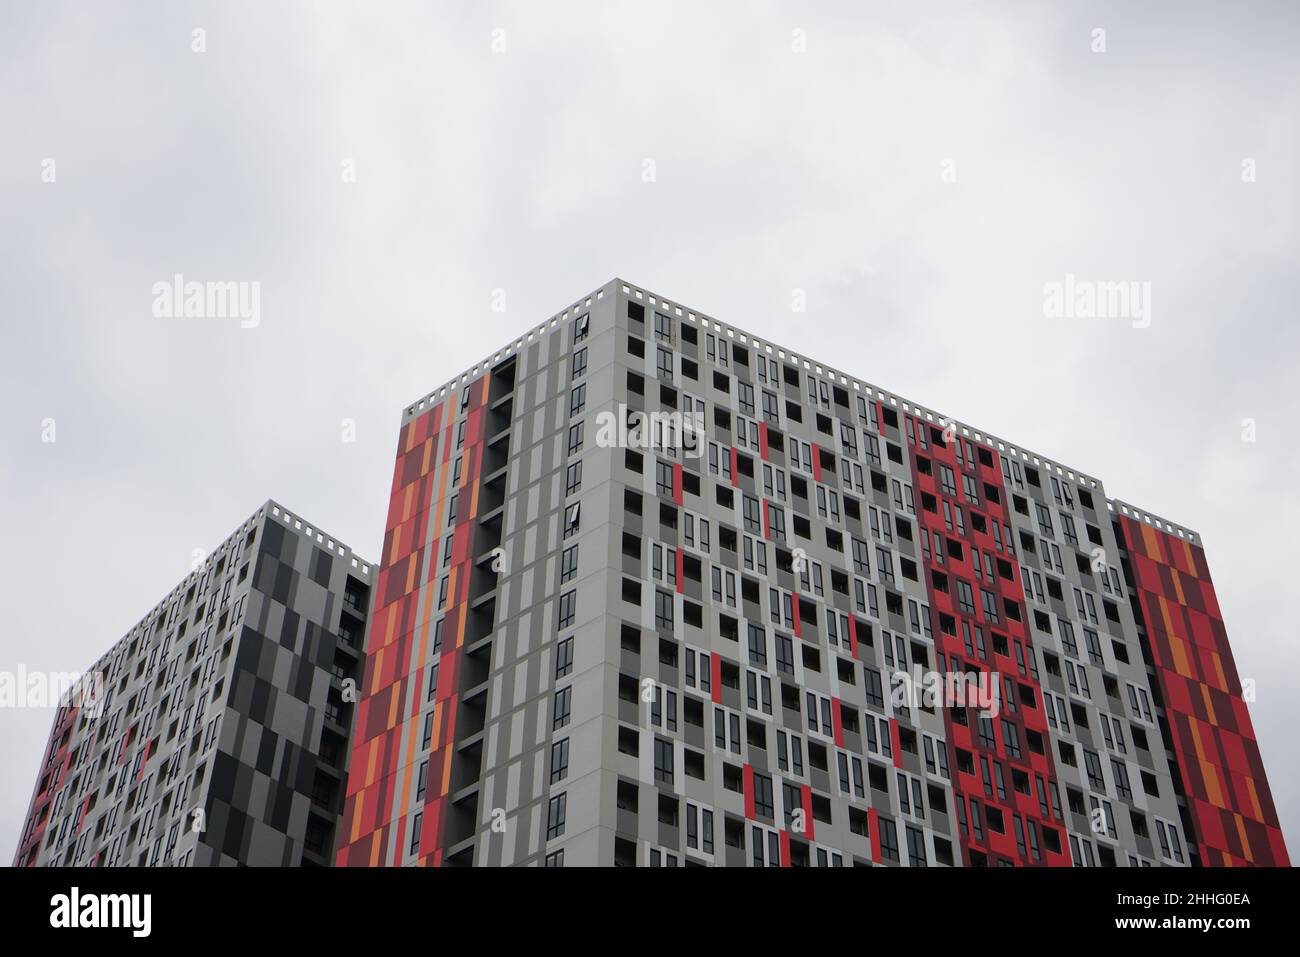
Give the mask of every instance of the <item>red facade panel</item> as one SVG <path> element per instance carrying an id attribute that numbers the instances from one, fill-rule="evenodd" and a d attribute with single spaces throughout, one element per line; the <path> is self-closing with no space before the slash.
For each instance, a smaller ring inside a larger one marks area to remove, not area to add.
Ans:
<path id="1" fill-rule="evenodd" d="M 1210 866 L 1289 866 L 1289 859 L 1226 631 L 1201 545 L 1123 515 L 1118 522 L 1130 557 L 1149 648 L 1165 709 L 1165 720 L 1195 833 L 1194 838 L 1201 863 Z"/>

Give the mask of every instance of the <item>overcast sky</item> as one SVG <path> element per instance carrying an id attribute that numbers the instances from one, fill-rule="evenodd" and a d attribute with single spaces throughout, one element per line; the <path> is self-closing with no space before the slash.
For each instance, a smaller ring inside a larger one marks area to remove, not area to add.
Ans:
<path id="1" fill-rule="evenodd" d="M 0 405 L 0 670 L 86 668 L 187 574 L 194 548 L 210 549 L 270 496 L 371 558 L 379 552 L 401 407 L 616 275 L 1100 478 L 1110 494 L 1201 532 L 1241 674 L 1258 684 L 1252 713 L 1289 843 L 1300 841 L 1300 778 L 1293 729 L 1300 711 L 1289 542 L 1300 540 L 1295 442 L 1300 155 L 1300 15 L 1293 4 L 656 2 L 652 3 L 6 3 L 0 10 Z M 51 710 L 0 709 L 0 863 L 11 859 L 52 717 Z M 154 316 L 152 286 L 179 273 L 192 280 L 260 282 L 260 322 Z M 1044 284 L 1066 278 L 1151 283 L 1151 321 L 1045 317 Z M 356 442 L 341 441 L 343 419 L 356 421 Z"/>

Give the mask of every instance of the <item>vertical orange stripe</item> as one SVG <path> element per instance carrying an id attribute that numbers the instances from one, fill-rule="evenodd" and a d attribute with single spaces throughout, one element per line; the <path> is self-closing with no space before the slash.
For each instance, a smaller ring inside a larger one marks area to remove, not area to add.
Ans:
<path id="1" fill-rule="evenodd" d="M 441 796 L 445 796 L 448 792 L 450 775 L 453 762 L 451 754 L 444 756 L 443 767 L 443 771 L 440 794 Z"/>
<path id="2" fill-rule="evenodd" d="M 1179 675 L 1189 678 L 1196 678 L 1191 670 L 1188 661 L 1183 640 L 1170 632 L 1169 637 L 1170 650 L 1174 658 L 1175 668 Z"/>
<path id="3" fill-rule="evenodd" d="M 1162 562 L 1160 550 L 1154 529 L 1149 525 L 1142 522 L 1141 527 L 1146 556 L 1154 560 Z"/>
<path id="4" fill-rule="evenodd" d="M 389 692 L 390 699 L 389 704 L 389 712 L 386 728 L 391 731 L 397 720 L 398 707 L 400 698 L 400 690 L 403 686 L 403 682 L 399 680 L 393 683 L 390 687 Z"/>
<path id="5" fill-rule="evenodd" d="M 349 844 L 355 843 L 359 837 L 361 821 L 364 811 L 366 790 L 362 789 L 356 793 L 350 802 L 354 808 L 352 824 L 350 831 Z"/>
<path id="6" fill-rule="evenodd" d="M 1214 667 L 1214 673 L 1217 678 L 1217 689 L 1224 692 L 1229 692 L 1225 673 L 1223 669 L 1221 657 L 1217 651 L 1211 651 L 1211 660 Z"/>
<path id="7" fill-rule="evenodd" d="M 1253 778 L 1248 776 L 1245 780 L 1247 790 L 1250 800 L 1255 820 L 1264 824 L 1264 815 L 1259 801 L 1256 787 Z"/>
<path id="8" fill-rule="evenodd" d="M 1199 685 L 1209 722 L 1216 727 L 1219 725 L 1209 692 L 1208 686 L 1204 684 Z"/>
<path id="9" fill-rule="evenodd" d="M 369 752 L 367 760 L 367 768 L 364 780 L 365 784 L 363 790 L 370 787 L 375 782 L 377 774 L 377 765 L 380 749 L 380 743 L 382 740 L 382 736 L 378 736 L 371 741 L 369 745 Z"/>
<path id="10" fill-rule="evenodd" d="M 419 551 L 415 551 L 408 557 L 407 564 L 407 572 L 405 593 L 408 594 L 415 590 L 418 565 L 417 559 L 419 555 Z"/>
<path id="11" fill-rule="evenodd" d="M 1254 864 L 1254 857 L 1241 815 L 1234 813 L 1234 820 L 1246 859 L 1250 863 Z"/>
<path id="12" fill-rule="evenodd" d="M 1207 796 L 1211 803 L 1218 807 L 1225 807 L 1222 791 L 1220 787 L 1217 768 L 1206 759 L 1200 736 L 1200 722 L 1193 716 L 1187 715 L 1190 732 L 1198 760 L 1199 769 L 1205 784 Z"/>

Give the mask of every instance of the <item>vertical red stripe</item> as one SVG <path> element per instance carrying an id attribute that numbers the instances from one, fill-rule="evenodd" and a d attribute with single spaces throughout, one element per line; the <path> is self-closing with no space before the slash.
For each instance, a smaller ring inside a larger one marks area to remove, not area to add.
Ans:
<path id="1" fill-rule="evenodd" d="M 815 839 L 815 828 L 812 807 L 812 794 L 810 786 L 806 784 L 801 784 L 801 801 L 804 818 L 804 824 L 807 837 L 810 841 Z"/>

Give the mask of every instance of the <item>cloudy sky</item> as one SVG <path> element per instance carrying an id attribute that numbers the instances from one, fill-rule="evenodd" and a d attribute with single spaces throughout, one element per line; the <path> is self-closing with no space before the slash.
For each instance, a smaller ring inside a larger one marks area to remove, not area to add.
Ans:
<path id="1" fill-rule="evenodd" d="M 1295 429 L 1300 241 L 1300 14 L 1292 3 L 891 3 L 165 3 L 5 4 L 0 16 L 0 598 L 0 670 L 87 667 L 187 573 L 194 548 L 211 548 L 270 496 L 367 555 L 378 553 L 401 407 L 616 275 L 1104 479 L 1108 492 L 1201 532 L 1242 675 L 1258 683 L 1253 715 L 1289 842 L 1300 847 L 1300 767 L 1293 744 L 1300 676 L 1294 625 L 1280 609 L 1296 590 L 1283 549 L 1300 537 Z M 34 709 L 0 709 L 0 862 L 11 858 L 53 713 Z M 260 321 L 155 317 L 152 286 L 179 273 L 191 279 L 260 282 Z M 1046 317 L 1044 284 L 1066 278 L 1151 283 L 1151 321 Z M 356 442 L 341 441 L 343 419 L 356 422 Z"/>

